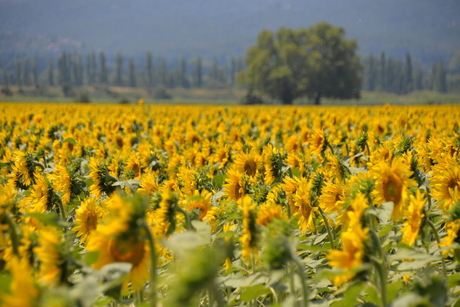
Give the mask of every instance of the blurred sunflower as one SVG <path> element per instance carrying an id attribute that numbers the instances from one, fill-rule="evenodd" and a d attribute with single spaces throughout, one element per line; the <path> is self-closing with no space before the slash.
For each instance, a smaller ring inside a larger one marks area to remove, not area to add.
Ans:
<path id="1" fill-rule="evenodd" d="M 433 168 L 433 176 L 431 180 L 433 186 L 432 193 L 433 197 L 437 199 L 440 208 L 446 211 L 449 211 L 455 202 L 460 199 L 460 165 L 452 158 L 446 158 L 443 162 Z"/>
<path id="2" fill-rule="evenodd" d="M 36 254 L 39 261 L 39 280 L 48 286 L 54 286 L 58 285 L 64 281 L 65 276 L 61 276 L 63 273 L 63 264 L 65 257 L 62 252 L 61 235 L 55 227 L 46 228 L 38 230 L 38 242 L 39 246 L 33 248 L 34 253 Z"/>
<path id="3" fill-rule="evenodd" d="M 140 290 L 149 276 L 148 270 L 150 265 L 149 254 L 150 251 L 148 242 L 143 231 L 138 225 L 138 220 L 145 213 L 142 208 L 138 208 L 134 200 L 128 201 L 122 198 L 115 192 L 110 198 L 107 205 L 108 212 L 89 237 L 86 248 L 89 251 L 95 251 L 99 252 L 98 258 L 92 266 L 98 269 L 102 268 L 104 265 L 115 262 L 127 262 L 132 264 L 130 274 L 133 290 Z"/>
<path id="4" fill-rule="evenodd" d="M 243 196 L 246 194 L 246 186 L 244 178 L 244 174 L 243 176 L 238 170 L 229 169 L 227 173 L 227 178 L 225 179 L 226 183 L 223 185 L 224 191 L 224 195 L 230 199 L 230 200 L 234 200 L 237 201 Z"/>
<path id="5" fill-rule="evenodd" d="M 94 197 L 89 197 L 81 202 L 81 206 L 75 210 L 75 219 L 74 226 L 72 230 L 77 232 L 76 236 L 80 238 L 80 243 L 84 244 L 91 232 L 97 228 L 98 222 L 102 217 L 103 211 L 101 207 L 97 203 L 97 199 Z"/>
<path id="6" fill-rule="evenodd" d="M 422 193 L 418 189 L 415 196 L 410 195 L 410 200 L 409 205 L 405 214 L 406 220 L 403 225 L 401 232 L 403 233 L 402 241 L 410 246 L 414 245 L 419 233 L 424 216 L 424 206 L 426 202 Z"/>
<path id="7" fill-rule="evenodd" d="M 415 186 L 416 182 L 410 178 L 412 174 L 407 164 L 403 163 L 402 157 L 394 157 L 390 164 L 389 162 L 382 161 L 375 165 L 373 169 L 372 169 L 376 183 L 375 189 L 372 193 L 375 198 L 375 202 L 378 206 L 385 202 L 394 202 L 394 207 L 392 215 L 392 220 L 397 221 L 403 219 L 405 207 L 409 198 L 409 188 Z"/>
<path id="8" fill-rule="evenodd" d="M 343 273 L 332 277 L 333 284 L 337 287 L 354 277 L 356 274 L 352 272 L 346 272 L 352 269 L 359 267 L 364 263 L 365 249 L 364 241 L 365 242 L 368 230 L 367 228 L 362 228 L 360 223 L 353 219 L 351 225 L 354 225 L 344 232 L 343 231 L 341 236 L 342 244 L 342 250 L 331 250 L 326 257 L 329 261 L 329 266 L 342 270 L 343 270 Z"/>
<path id="9" fill-rule="evenodd" d="M 29 274 L 32 270 L 31 266 L 26 258 L 19 259 L 15 256 L 13 256 L 10 262 L 10 270 L 12 278 L 9 286 L 10 292 L 2 295 L 2 306 L 17 307 L 29 307 L 38 306 L 38 300 L 40 293 L 38 288 L 33 278 L 33 274 Z"/>

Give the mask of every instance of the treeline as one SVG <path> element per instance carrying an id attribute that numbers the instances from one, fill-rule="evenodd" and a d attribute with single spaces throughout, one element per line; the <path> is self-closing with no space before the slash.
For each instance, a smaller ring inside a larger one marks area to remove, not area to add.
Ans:
<path id="1" fill-rule="evenodd" d="M 394 93 L 400 95 L 407 94 L 413 91 L 429 90 L 440 92 L 460 92 L 460 75 L 454 69 L 448 70 L 442 61 L 433 63 L 429 68 L 424 67 L 419 63 L 413 61 L 411 56 L 408 52 L 404 59 L 387 58 L 384 51 L 378 56 L 372 54 L 362 59 L 363 69 L 363 81 L 362 90 L 367 91 L 377 91 Z"/>
<path id="2" fill-rule="evenodd" d="M 15 57 L 13 70 L 0 69 L 1 85 L 33 86 L 90 86 L 101 85 L 125 87 L 144 87 L 148 89 L 159 87 L 174 88 L 178 87 L 187 88 L 224 88 L 236 86 L 236 76 L 244 67 L 244 59 L 232 57 L 229 63 L 219 63 L 217 59 L 205 62 L 200 56 L 190 60 L 183 58 L 177 61 L 167 62 L 165 58 L 154 58 L 152 53 L 148 52 L 143 60 L 136 61 L 131 57 L 126 57 L 119 53 L 110 63 L 104 52 L 92 53 L 83 56 L 77 53 L 67 52 L 62 52 L 57 59 L 49 59 L 47 67 L 43 67 L 42 62 L 42 69 L 37 69 L 37 58 L 25 58 Z"/>
<path id="3" fill-rule="evenodd" d="M 127 57 L 119 53 L 114 57 L 108 59 L 104 52 L 94 53 L 83 55 L 72 52 L 62 52 L 57 59 L 39 59 L 35 57 L 16 57 L 13 62 L 3 66 L 0 62 L 0 82 L 3 94 L 10 94 L 9 85 L 19 86 L 20 91 L 23 86 L 34 86 L 38 89 L 50 86 L 61 86 L 65 95 L 70 96 L 74 94 L 73 87 L 92 86 L 142 87 L 151 92 L 158 88 L 206 88 L 211 89 L 228 88 L 237 87 L 236 75 L 247 67 L 242 57 L 232 57 L 230 61 L 206 60 L 199 56 L 192 59 L 181 58 L 170 62 L 161 57 L 154 57 L 151 52 L 146 53 L 144 58 Z M 441 92 L 455 92 L 460 93 L 460 70 L 450 66 L 446 67 L 443 62 L 437 62 L 427 67 L 413 60 L 408 53 L 404 59 L 388 58 L 384 52 L 377 56 L 372 54 L 361 58 L 363 68 L 362 73 L 362 91 L 374 91 L 389 92 L 401 95 L 420 90 L 429 90 Z M 456 61 L 460 63 L 459 59 L 453 59 L 452 63 Z M 460 52 L 456 56 L 460 58 Z"/>

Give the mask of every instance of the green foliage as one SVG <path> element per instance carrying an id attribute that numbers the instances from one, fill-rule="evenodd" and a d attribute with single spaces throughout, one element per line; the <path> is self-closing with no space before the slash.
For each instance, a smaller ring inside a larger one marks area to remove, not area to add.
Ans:
<path id="1" fill-rule="evenodd" d="M 292 104 L 294 100 L 300 97 L 307 97 L 315 100 L 315 104 L 320 104 L 321 97 L 344 99 L 359 98 L 361 82 L 360 76 L 361 66 L 359 58 L 356 54 L 357 42 L 353 40 L 345 40 L 344 35 L 344 30 L 323 22 L 308 29 L 299 29 L 295 30 L 282 27 L 274 34 L 267 30 L 262 31 L 257 38 L 257 45 L 250 48 L 247 52 L 246 61 L 248 65 L 247 69 L 239 74 L 238 78 L 240 83 L 247 84 L 250 96 L 255 90 L 280 100 L 285 104 Z"/>

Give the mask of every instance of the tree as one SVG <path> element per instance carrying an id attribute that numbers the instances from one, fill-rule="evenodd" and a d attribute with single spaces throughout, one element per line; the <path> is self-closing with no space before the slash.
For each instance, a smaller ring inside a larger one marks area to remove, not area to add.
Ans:
<path id="1" fill-rule="evenodd" d="M 129 86 L 131 87 L 135 87 L 137 86 L 135 70 L 135 65 L 134 60 L 135 59 L 131 58 L 129 60 L 128 68 Z"/>
<path id="2" fill-rule="evenodd" d="M 148 88 L 152 88 L 153 86 L 153 67 L 152 54 L 153 53 L 149 52 L 146 55 L 146 68 L 148 80 Z"/>
<path id="3" fill-rule="evenodd" d="M 54 86 L 54 63 L 52 59 L 49 59 L 48 70 L 48 82 L 50 86 Z"/>
<path id="4" fill-rule="evenodd" d="M 258 35 L 257 44 L 249 49 L 246 56 L 247 69 L 239 74 L 238 78 L 240 83 L 247 84 L 249 92 L 258 91 L 280 100 L 285 104 L 292 104 L 295 99 L 305 96 L 313 100 L 318 105 L 323 97 L 340 99 L 359 98 L 360 94 L 361 81 L 360 74 L 362 69 L 359 58 L 356 54 L 357 44 L 356 40 L 345 40 L 344 35 L 344 30 L 323 22 L 308 29 L 299 29 L 295 30 L 282 27 L 274 34 L 270 31 L 264 30 Z"/>
<path id="5" fill-rule="evenodd" d="M 121 54 L 122 53 L 117 53 L 116 57 L 115 70 L 115 80 L 114 84 L 117 86 L 123 86 L 122 73 L 123 58 Z"/>
<path id="6" fill-rule="evenodd" d="M 196 60 L 194 68 L 194 73 L 193 75 L 194 83 L 197 88 L 201 88 L 202 86 L 202 60 L 201 56 L 198 56 L 198 57 Z"/>
<path id="7" fill-rule="evenodd" d="M 100 62 L 100 71 L 99 75 L 100 83 L 103 84 L 107 84 L 108 82 L 108 75 L 106 63 L 105 55 L 103 51 L 102 50 L 99 54 Z"/>

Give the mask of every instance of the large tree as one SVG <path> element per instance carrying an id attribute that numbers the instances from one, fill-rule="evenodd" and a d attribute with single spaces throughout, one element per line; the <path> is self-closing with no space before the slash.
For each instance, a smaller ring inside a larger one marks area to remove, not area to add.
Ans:
<path id="1" fill-rule="evenodd" d="M 280 100 L 285 104 L 292 104 L 295 99 L 306 96 L 314 100 L 316 104 L 320 104 L 321 98 L 325 97 L 342 99 L 359 98 L 361 82 L 360 73 L 362 68 L 359 59 L 356 54 L 357 44 L 355 40 L 345 40 L 344 35 L 344 30 L 323 22 L 308 29 L 290 29 L 281 27 L 275 34 L 265 29 L 258 35 L 257 44 L 249 49 L 246 57 L 247 69 L 239 74 L 239 82 L 246 84 L 249 92 L 260 92 Z"/>

